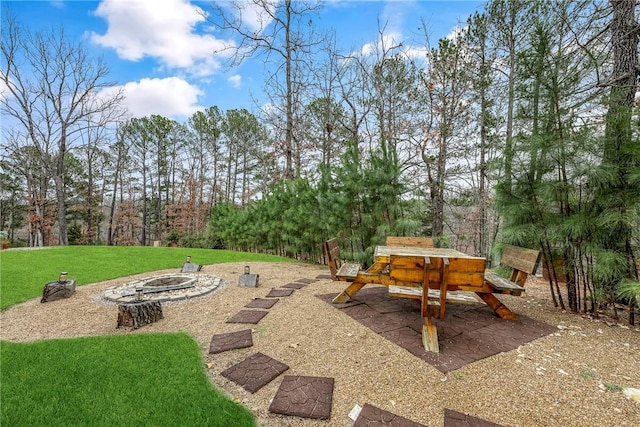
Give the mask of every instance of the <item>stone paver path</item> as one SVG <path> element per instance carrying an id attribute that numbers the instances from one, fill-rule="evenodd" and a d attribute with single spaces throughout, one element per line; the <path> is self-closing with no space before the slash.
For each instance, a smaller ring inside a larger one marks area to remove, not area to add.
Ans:
<path id="1" fill-rule="evenodd" d="M 369 404 L 365 404 L 362 409 L 358 417 L 352 427 L 427 427 L 422 424 L 418 423 L 384 410 L 378 408 Z"/>
<path id="2" fill-rule="evenodd" d="M 230 367 L 222 372 L 221 375 L 238 384 L 248 391 L 254 393 L 282 373 L 289 369 L 289 366 L 268 356 L 258 352 L 250 356 L 244 360 Z"/>
<path id="3" fill-rule="evenodd" d="M 286 415 L 297 416 L 305 418 L 322 419 L 329 419 L 331 415 L 334 380 L 333 378 L 306 376 L 285 376 L 269 408 L 270 412 Z"/>
<path id="4" fill-rule="evenodd" d="M 234 349 L 244 348 L 253 346 L 252 333 L 251 329 L 244 330 L 235 332 L 219 334 L 213 336 L 211 342 L 209 352 L 211 354 L 215 354 Z"/>
<path id="5" fill-rule="evenodd" d="M 229 319 L 228 319 L 226 323 L 240 323 L 257 324 L 262 318 L 268 314 L 268 311 L 256 310 L 241 310 Z"/>

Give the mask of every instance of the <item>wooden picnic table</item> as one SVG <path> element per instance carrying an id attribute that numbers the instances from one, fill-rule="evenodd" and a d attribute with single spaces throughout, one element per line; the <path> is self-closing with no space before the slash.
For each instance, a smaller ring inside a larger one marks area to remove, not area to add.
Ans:
<path id="1" fill-rule="evenodd" d="M 447 302 L 466 303 L 479 302 L 470 292 L 478 296 L 493 309 L 501 318 L 512 319 L 517 318 L 493 293 L 505 293 L 498 291 L 484 280 L 486 259 L 472 256 L 456 250 L 447 248 L 438 248 L 399 246 L 376 246 L 374 254 L 374 263 L 366 270 L 351 268 L 337 275 L 335 279 L 350 282 L 348 286 L 334 299 L 332 303 L 345 303 L 367 284 L 378 284 L 387 286 L 391 296 L 420 300 L 421 312 L 426 321 L 423 331 L 423 342 L 427 350 L 438 352 L 436 328 L 431 321 L 432 314 L 441 318 L 445 316 Z"/>
<path id="2" fill-rule="evenodd" d="M 367 284 L 379 284 L 387 286 L 396 286 L 415 287 L 419 284 L 420 286 L 425 282 L 424 271 L 419 260 L 425 260 L 433 258 L 446 259 L 463 259 L 484 260 L 484 258 L 474 257 L 450 248 L 435 248 L 400 246 L 376 246 L 374 254 L 374 262 L 366 271 L 353 268 L 342 275 L 336 276 L 337 280 L 351 282 L 349 286 L 332 301 L 336 303 L 345 303 Z M 490 292 L 490 287 L 481 285 L 469 286 L 460 286 L 456 285 L 456 289 L 448 289 L 485 292 Z M 435 283 L 429 283 L 429 287 L 436 289 Z M 400 266 L 406 263 L 404 269 Z"/>

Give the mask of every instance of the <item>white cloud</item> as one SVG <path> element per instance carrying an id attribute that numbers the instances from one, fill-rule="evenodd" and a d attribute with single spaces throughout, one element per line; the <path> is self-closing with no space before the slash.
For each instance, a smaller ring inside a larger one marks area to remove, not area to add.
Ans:
<path id="1" fill-rule="evenodd" d="M 145 78 L 137 82 L 130 82 L 124 85 L 106 89 L 110 94 L 122 88 L 125 98 L 123 104 L 133 117 L 142 117 L 156 114 L 172 118 L 182 118 L 190 116 L 196 111 L 203 108 L 197 104 L 198 98 L 204 94 L 199 88 L 178 77 L 168 77 L 170 78 L 156 79 Z"/>
<path id="2" fill-rule="evenodd" d="M 239 88 L 242 84 L 242 76 L 236 74 L 232 76 L 231 76 L 227 79 L 231 86 L 235 88 Z"/>
<path id="3" fill-rule="evenodd" d="M 105 19 L 108 24 L 108 31 L 102 35 L 92 32 L 90 36 L 92 41 L 101 46 L 114 49 L 121 58 L 133 61 L 137 61 L 147 57 L 153 57 L 171 69 L 183 68 L 189 72 L 201 76 L 213 74 L 220 66 L 219 57 L 223 54 L 213 54 L 222 50 L 232 42 L 215 38 L 212 34 L 196 33 L 197 26 L 205 21 L 200 9 L 186 0 L 136 0 L 132 1 L 114 0 L 103 0 L 95 11 L 96 15 Z"/>
<path id="4" fill-rule="evenodd" d="M 271 14 L 275 14 L 275 3 L 268 2 L 266 5 L 269 9 L 269 14 L 259 5 L 255 4 L 252 2 L 240 2 L 236 5 L 239 8 L 231 8 L 227 10 L 234 14 L 237 18 L 241 20 L 243 26 L 256 33 L 259 33 L 267 27 L 272 21 Z"/>
<path id="5" fill-rule="evenodd" d="M 403 37 L 401 33 L 395 32 L 389 32 L 384 34 L 374 42 L 364 44 L 361 49 L 361 54 L 366 57 L 377 54 L 379 55 L 385 52 L 389 53 L 390 52 L 397 53 L 396 49 L 403 45 Z"/>

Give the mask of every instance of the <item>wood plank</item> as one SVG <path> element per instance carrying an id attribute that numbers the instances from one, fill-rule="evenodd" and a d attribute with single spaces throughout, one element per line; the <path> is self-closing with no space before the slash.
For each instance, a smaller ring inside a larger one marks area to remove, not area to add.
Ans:
<path id="1" fill-rule="evenodd" d="M 387 236 L 386 241 L 386 246 L 410 246 L 430 248 L 434 247 L 433 239 L 430 237 L 414 237 L 392 236 Z"/>
<path id="2" fill-rule="evenodd" d="M 516 315 L 507 307 L 491 293 L 477 293 L 478 296 L 488 305 L 503 319 L 513 320 L 517 319 L 517 315 Z"/>
<path id="3" fill-rule="evenodd" d="M 331 302 L 335 304 L 340 303 L 345 303 L 349 301 L 353 295 L 354 295 L 366 284 L 361 282 L 354 282 L 349 285 L 346 289 L 335 297 Z"/>
<path id="4" fill-rule="evenodd" d="M 507 245 L 504 249 L 503 255 L 501 260 L 501 264 L 529 274 L 534 274 L 537 269 L 541 256 L 541 252 L 537 250 Z"/>
<path id="5" fill-rule="evenodd" d="M 439 314 L 439 318 L 442 319 L 444 318 L 446 309 L 446 301 L 447 289 L 450 279 L 450 270 L 451 264 L 449 258 L 443 258 L 443 266 L 440 287 L 440 292 L 439 303 L 440 307 Z M 422 296 L 428 298 L 428 294 Z"/>
<path id="6" fill-rule="evenodd" d="M 343 278 L 348 280 L 352 280 L 356 278 L 360 270 L 360 264 L 343 264 L 336 273 L 336 277 L 341 279 Z"/>
<path id="7" fill-rule="evenodd" d="M 493 272 L 488 272 L 484 274 L 485 281 L 495 289 L 500 291 L 517 292 L 521 292 L 525 291 L 525 288 Z"/>
<path id="8" fill-rule="evenodd" d="M 418 287 L 398 286 L 392 285 L 388 287 L 389 295 L 394 297 L 418 299 L 422 299 L 422 289 Z M 454 292 L 447 292 L 446 300 L 448 303 L 471 304 L 476 304 L 479 302 L 477 298 L 475 298 L 474 293 L 468 292 L 452 291 Z M 428 294 L 428 300 L 440 300 L 440 290 L 429 289 Z"/>
<path id="9" fill-rule="evenodd" d="M 454 249 L 446 248 L 430 248 L 418 247 L 396 246 L 376 246 L 374 253 L 374 257 L 378 258 L 378 257 L 382 258 L 381 261 L 388 262 L 391 255 L 419 256 L 440 257 L 447 257 L 472 258 L 476 258 Z"/>
<path id="10" fill-rule="evenodd" d="M 415 256 L 391 255 L 389 263 L 389 274 L 391 279 L 407 282 L 414 282 L 419 286 L 423 281 L 425 265 L 429 263 L 429 260 L 423 256 Z"/>
<path id="11" fill-rule="evenodd" d="M 430 351 L 435 353 L 439 353 L 439 346 L 438 341 L 437 330 L 431 319 L 430 313 L 426 318 L 425 323 L 423 327 L 422 335 L 423 345 L 426 351 Z"/>

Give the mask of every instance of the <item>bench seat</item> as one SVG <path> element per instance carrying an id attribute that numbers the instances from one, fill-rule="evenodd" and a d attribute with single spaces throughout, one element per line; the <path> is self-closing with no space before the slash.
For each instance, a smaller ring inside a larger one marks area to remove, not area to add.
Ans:
<path id="1" fill-rule="evenodd" d="M 505 245 L 503 255 L 500 264 L 511 269 L 511 275 L 510 279 L 505 278 L 493 272 L 489 271 L 485 272 L 485 284 L 495 290 L 495 293 L 506 294 L 510 294 L 516 296 L 520 296 L 525 289 L 524 286 L 529 274 L 535 274 L 541 258 L 541 254 L 539 250 L 518 247 L 509 245 Z"/>
<path id="2" fill-rule="evenodd" d="M 409 298 L 422 299 L 422 289 L 417 287 L 399 286 L 392 285 L 388 287 L 390 297 L 391 296 L 405 298 Z M 471 304 L 479 303 L 479 300 L 472 293 L 457 291 L 447 292 L 446 298 L 446 302 L 452 303 Z M 430 289 L 428 291 L 428 300 L 440 300 L 440 290 Z"/>
<path id="3" fill-rule="evenodd" d="M 485 273 L 485 282 L 498 292 L 496 293 L 511 294 L 517 296 L 521 295 L 525 290 L 525 288 L 493 272 L 489 271 Z"/>
<path id="4" fill-rule="evenodd" d="M 352 263 L 346 263 L 342 264 L 336 273 L 336 278 L 346 281 L 353 281 L 357 276 L 360 269 L 360 265 Z"/>
<path id="5" fill-rule="evenodd" d="M 360 270 L 360 264 L 352 263 L 346 263 L 340 256 L 340 250 L 337 239 L 333 238 L 323 243 L 323 251 L 325 255 L 326 262 L 329 267 L 331 274 L 333 280 L 352 282 L 356 279 Z"/>

